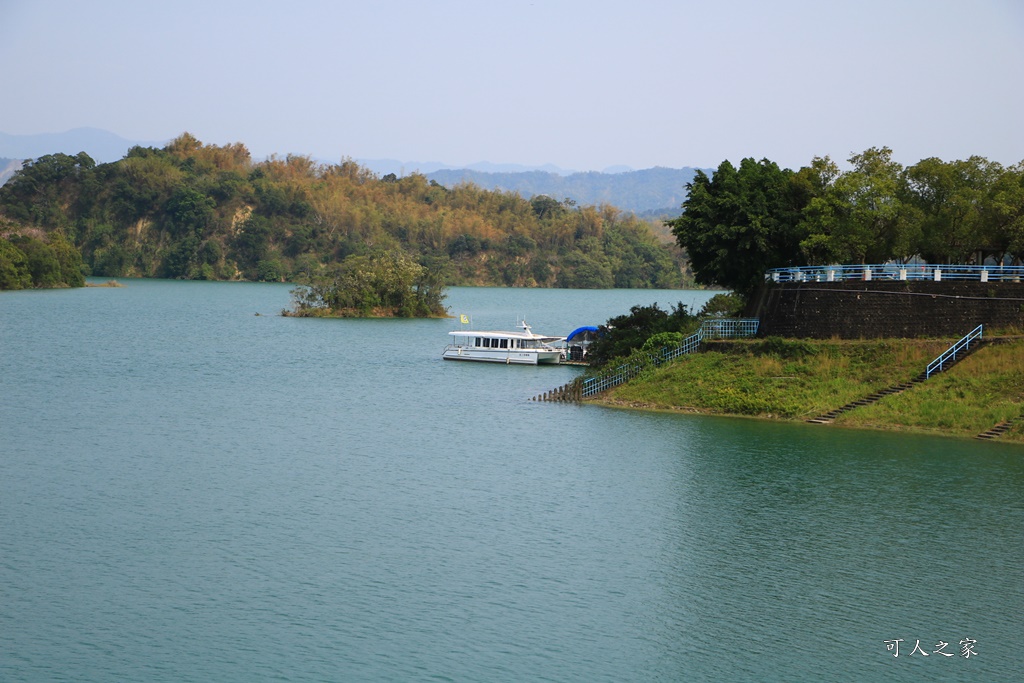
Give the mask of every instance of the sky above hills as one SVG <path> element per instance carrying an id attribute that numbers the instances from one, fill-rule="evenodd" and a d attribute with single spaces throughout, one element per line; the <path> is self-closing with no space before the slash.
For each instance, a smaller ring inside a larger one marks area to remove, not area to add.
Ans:
<path id="1" fill-rule="evenodd" d="M 187 130 L 206 143 L 244 142 L 257 160 L 271 154 L 304 153 L 323 159 L 393 159 L 463 165 L 484 161 L 595 171 L 617 166 L 716 167 L 723 159 L 766 158 L 795 169 L 824 154 L 841 161 L 872 146 L 888 146 L 905 166 L 934 155 L 949 161 L 977 154 L 1008 165 L 1024 160 L 1024 87 L 1024 4 L 1016 0 L 865 0 L 834 2 L 815 0 L 634 1 L 574 0 L 393 0 L 387 3 L 305 0 L 283 3 L 230 0 L 104 0 L 0 0 L 0 131 L 17 135 L 60 132 L 79 127 L 99 127 L 131 140 L 168 140 Z"/>

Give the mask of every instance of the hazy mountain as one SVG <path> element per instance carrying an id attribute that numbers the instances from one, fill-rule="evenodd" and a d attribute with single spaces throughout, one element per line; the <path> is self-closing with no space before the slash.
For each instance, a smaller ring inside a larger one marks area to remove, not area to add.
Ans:
<path id="1" fill-rule="evenodd" d="M 690 167 L 678 169 L 657 167 L 649 169 L 614 173 L 587 172 L 564 175 L 539 170 L 514 173 L 482 172 L 469 169 L 439 170 L 425 174 L 428 178 L 448 187 L 464 182 L 470 182 L 483 188 L 517 192 L 527 198 L 537 195 L 547 195 L 559 200 L 572 199 L 579 205 L 609 204 L 621 209 L 645 215 L 678 215 L 686 195 L 686 184 L 691 182 L 698 169 Z M 704 169 L 708 174 L 714 169 Z"/>
<path id="2" fill-rule="evenodd" d="M 166 142 L 140 141 L 128 140 L 108 131 L 94 128 L 78 128 L 61 133 L 48 133 L 24 135 L 14 135 L 0 132 L 0 157 L 19 160 L 34 159 L 45 155 L 59 153 L 74 155 L 84 151 L 98 163 L 106 163 L 116 161 L 124 157 L 130 148 L 136 145 L 162 147 Z"/>
<path id="3" fill-rule="evenodd" d="M 404 176 L 413 173 L 429 174 L 435 172 L 445 170 L 470 170 L 485 173 L 515 173 L 535 171 L 542 171 L 560 175 L 575 174 L 575 170 L 561 168 L 552 164 L 546 164 L 542 166 L 532 166 L 517 164 L 500 164 L 488 162 L 480 162 L 464 166 L 456 166 L 435 161 L 425 162 L 408 162 L 390 159 L 356 159 L 357 163 L 382 176 L 392 173 L 398 176 Z"/>
<path id="4" fill-rule="evenodd" d="M 3 185 L 15 172 L 21 168 L 22 160 L 4 158 L 0 157 L 0 185 Z"/>

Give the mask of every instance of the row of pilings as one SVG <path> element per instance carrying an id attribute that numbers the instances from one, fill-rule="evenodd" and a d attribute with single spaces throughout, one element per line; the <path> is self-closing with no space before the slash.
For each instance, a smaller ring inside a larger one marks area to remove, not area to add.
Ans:
<path id="1" fill-rule="evenodd" d="M 539 401 L 564 402 L 582 402 L 582 389 L 583 385 L 582 378 L 577 378 L 562 386 L 542 393 L 534 397 L 530 400 Z"/>

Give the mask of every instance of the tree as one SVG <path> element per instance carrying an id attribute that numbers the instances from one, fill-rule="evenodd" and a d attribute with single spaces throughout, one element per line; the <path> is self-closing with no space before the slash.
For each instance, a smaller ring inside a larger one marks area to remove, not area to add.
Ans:
<path id="1" fill-rule="evenodd" d="M 880 263 L 894 258 L 904 260 L 914 254 L 918 242 L 913 210 L 902 202 L 902 167 L 890 157 L 893 150 L 884 147 L 870 149 L 849 158 L 854 170 L 841 174 L 825 187 L 822 195 L 811 198 L 803 212 L 803 219 L 800 226 L 805 235 L 802 246 L 804 252 L 819 262 Z"/>
<path id="2" fill-rule="evenodd" d="M 574 250 L 561 258 L 561 270 L 557 276 L 556 283 L 558 287 L 584 289 L 606 289 L 614 286 L 614 277 L 611 270 L 607 265 L 591 255 L 578 250 Z"/>
<path id="3" fill-rule="evenodd" d="M 997 174 L 987 192 L 981 208 L 980 230 L 983 236 L 983 249 L 1002 262 L 1007 255 L 1011 255 L 1014 263 L 1020 263 L 1024 257 L 1024 161 L 1004 170 Z"/>
<path id="4" fill-rule="evenodd" d="M 703 284 L 716 284 L 749 295 L 763 279 L 764 273 L 769 268 L 798 264 L 803 260 L 799 244 L 805 235 L 800 225 L 801 196 L 800 187 L 792 182 L 793 172 L 781 169 L 766 158 L 759 162 L 747 157 L 737 169 L 726 159 L 709 179 L 703 171 L 697 171 L 693 181 L 687 185 L 689 195 L 683 206 L 684 212 L 678 219 L 668 221 L 679 245 L 686 250 L 697 281 Z"/>
<path id="5" fill-rule="evenodd" d="M 83 262 L 81 254 L 77 248 L 69 242 L 63 232 L 56 231 L 49 234 L 49 246 L 60 268 L 61 282 L 70 287 L 82 287 L 86 284 L 83 272 Z"/>
<path id="6" fill-rule="evenodd" d="M 24 253 L 8 240 L 0 237 L 0 290 L 14 290 L 30 288 L 32 284 L 32 279 Z"/>
<path id="7" fill-rule="evenodd" d="M 65 238 L 59 231 L 48 236 L 49 242 L 29 235 L 15 235 L 7 239 L 0 239 L 0 289 L 20 289 L 30 287 L 48 288 L 84 286 L 81 254 Z"/>
<path id="8" fill-rule="evenodd" d="M 192 233 L 200 236 L 213 218 L 216 205 L 214 199 L 194 189 L 186 187 L 178 187 L 167 202 L 166 212 L 174 234 L 181 235 Z"/>
<path id="9" fill-rule="evenodd" d="M 10 215 L 23 221 L 35 223 L 48 227 L 58 227 L 67 225 L 67 216 L 62 206 L 73 204 L 76 194 L 74 189 L 82 174 L 89 172 L 96 166 L 93 160 L 85 151 L 73 156 L 61 153 L 45 155 L 33 161 L 27 161 L 0 190 L 0 204 Z"/>
<path id="10" fill-rule="evenodd" d="M 907 200 L 918 210 L 921 227 L 920 255 L 929 262 L 948 263 L 963 263 L 985 247 L 984 222 L 984 208 L 991 189 L 1003 169 L 999 164 L 991 163 L 980 157 L 974 156 L 965 161 L 944 162 L 937 158 L 927 158 L 905 171 Z"/>

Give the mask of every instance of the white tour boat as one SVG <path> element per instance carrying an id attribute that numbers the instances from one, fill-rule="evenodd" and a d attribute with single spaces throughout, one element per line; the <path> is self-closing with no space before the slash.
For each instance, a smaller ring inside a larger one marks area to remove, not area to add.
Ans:
<path id="1" fill-rule="evenodd" d="M 445 347 L 443 354 L 444 359 L 503 363 L 508 364 L 559 364 L 565 357 L 565 350 L 552 345 L 564 341 L 565 337 L 553 337 L 534 334 L 525 320 L 518 326 L 521 331 L 489 331 L 457 330 L 449 333 L 453 338 L 453 342 Z"/>

